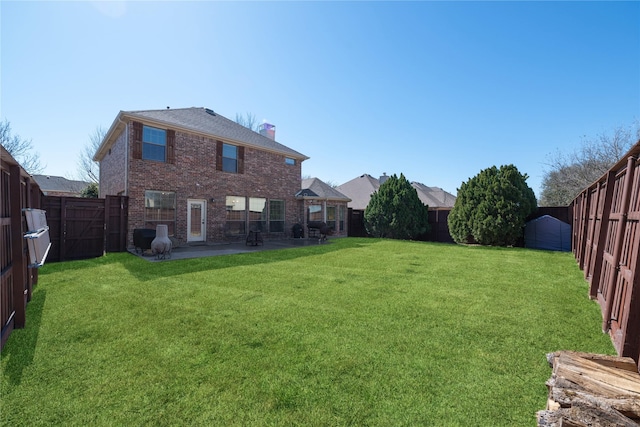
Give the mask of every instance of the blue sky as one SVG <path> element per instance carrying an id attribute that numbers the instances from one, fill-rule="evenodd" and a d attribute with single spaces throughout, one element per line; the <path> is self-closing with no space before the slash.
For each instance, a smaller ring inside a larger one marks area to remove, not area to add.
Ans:
<path id="1" fill-rule="evenodd" d="M 460 184 L 491 165 L 514 164 L 530 177 L 528 183 L 538 195 L 549 155 L 559 149 L 566 152 L 580 145 L 582 136 L 592 137 L 640 119 L 640 2 L 140 2 L 58 2 L 2 1 L 0 5 L 1 27 L 1 73 L 0 118 L 9 120 L 14 133 L 31 140 L 49 175 L 76 176 L 78 155 L 97 126 L 109 127 L 119 111 L 205 106 L 231 119 L 247 112 L 276 125 L 276 140 L 310 157 L 303 165 L 303 175 L 341 184 L 366 172 L 374 176 L 403 173 L 409 179 L 455 193 Z"/>

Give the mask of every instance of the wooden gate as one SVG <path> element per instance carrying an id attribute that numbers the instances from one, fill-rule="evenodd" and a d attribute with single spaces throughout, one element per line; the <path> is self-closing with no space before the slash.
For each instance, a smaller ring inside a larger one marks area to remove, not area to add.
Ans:
<path id="1" fill-rule="evenodd" d="M 102 256 L 106 252 L 115 252 L 126 251 L 126 240 L 128 213 L 128 198 L 124 196 L 108 196 L 104 199 L 45 196 L 42 203 L 42 208 L 46 211 L 52 245 L 49 255 L 49 261 L 61 261 L 83 259 Z"/>

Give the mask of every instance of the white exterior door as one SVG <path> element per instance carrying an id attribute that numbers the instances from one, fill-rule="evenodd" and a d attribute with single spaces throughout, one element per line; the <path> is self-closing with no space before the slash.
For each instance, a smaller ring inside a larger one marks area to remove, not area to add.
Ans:
<path id="1" fill-rule="evenodd" d="M 206 241 L 206 200 L 187 200 L 188 205 L 187 216 L 187 229 L 188 233 L 187 238 L 187 242 L 193 242 Z"/>

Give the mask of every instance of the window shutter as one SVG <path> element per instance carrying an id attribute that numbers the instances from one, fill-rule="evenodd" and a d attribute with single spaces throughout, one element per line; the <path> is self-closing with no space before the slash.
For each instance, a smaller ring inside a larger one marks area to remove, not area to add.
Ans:
<path id="1" fill-rule="evenodd" d="M 142 159 L 142 123 L 138 122 L 133 122 L 134 137 L 133 146 L 133 159 Z"/>
<path id="2" fill-rule="evenodd" d="M 167 152 L 166 159 L 167 163 L 174 164 L 175 162 L 175 131 L 173 130 L 167 130 L 166 133 L 167 140 L 166 143 L 166 148 Z"/>
<path id="3" fill-rule="evenodd" d="M 223 160 L 222 156 L 223 148 L 223 143 L 220 141 L 216 141 L 216 170 L 221 171 L 223 170 Z"/>
<path id="4" fill-rule="evenodd" d="M 244 172 L 244 151 L 245 151 L 243 146 L 239 146 L 238 148 L 237 169 L 237 170 L 239 174 L 243 174 Z"/>

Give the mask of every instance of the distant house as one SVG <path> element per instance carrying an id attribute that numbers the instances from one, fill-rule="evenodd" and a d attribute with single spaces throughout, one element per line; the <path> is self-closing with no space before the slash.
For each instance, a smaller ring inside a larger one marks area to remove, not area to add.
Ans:
<path id="1" fill-rule="evenodd" d="M 352 200 L 339 191 L 317 178 L 311 178 L 302 180 L 302 188 L 296 195 L 303 203 L 306 223 L 311 222 L 325 222 L 333 232 L 333 236 L 346 236 L 348 232 L 347 211 L 347 204 Z"/>
<path id="2" fill-rule="evenodd" d="M 368 174 L 364 174 L 349 181 L 335 188 L 352 200 L 348 205 L 350 209 L 363 211 L 365 210 L 373 193 L 378 190 L 381 184 L 389 177 L 384 173 L 379 179 L 375 178 Z M 431 209 L 446 208 L 451 208 L 454 204 L 457 197 L 438 187 L 430 187 L 418 182 L 411 182 L 412 187 L 416 189 L 418 196 L 422 202 Z"/>
<path id="3" fill-rule="evenodd" d="M 412 187 L 416 189 L 420 200 L 431 209 L 451 208 L 455 205 L 456 196 L 453 195 L 438 187 L 430 187 L 415 181 L 411 183 Z"/>
<path id="4" fill-rule="evenodd" d="M 83 191 L 91 184 L 88 182 L 73 180 L 58 176 L 44 175 L 31 175 L 36 182 L 45 196 L 81 197 L 82 190 Z"/>
<path id="5" fill-rule="evenodd" d="M 129 197 L 129 246 L 133 244 L 133 230 L 140 228 L 155 229 L 158 224 L 167 224 L 170 235 L 180 244 L 231 240 L 244 236 L 251 230 L 261 230 L 266 238 L 288 236 L 293 225 L 304 221 L 302 202 L 296 195 L 301 189 L 301 163 L 309 157 L 275 141 L 275 126 L 263 123 L 259 134 L 209 109 L 190 108 L 119 112 L 96 153 L 94 160 L 100 162 L 100 197 L 107 195 L 125 195 Z"/>

